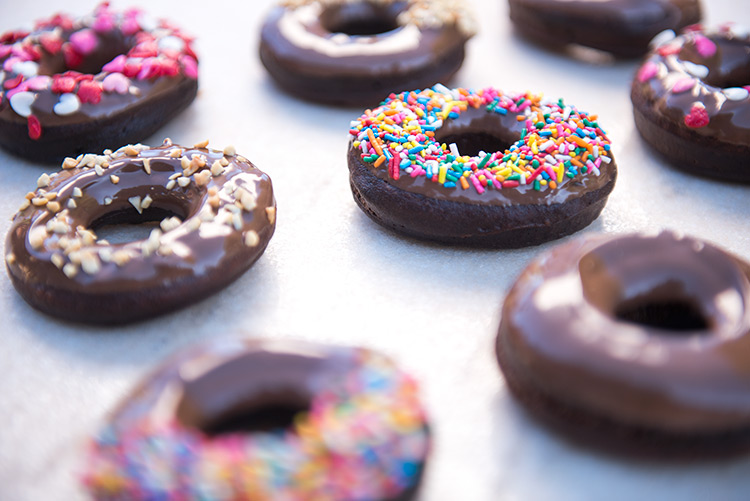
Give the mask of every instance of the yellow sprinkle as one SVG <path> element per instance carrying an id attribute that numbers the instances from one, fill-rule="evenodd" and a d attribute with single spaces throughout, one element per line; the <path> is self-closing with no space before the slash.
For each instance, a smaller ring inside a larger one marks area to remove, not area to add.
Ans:
<path id="1" fill-rule="evenodd" d="M 446 179 L 447 167 L 446 165 L 442 165 L 439 167 L 438 180 L 439 184 L 444 184 Z"/>

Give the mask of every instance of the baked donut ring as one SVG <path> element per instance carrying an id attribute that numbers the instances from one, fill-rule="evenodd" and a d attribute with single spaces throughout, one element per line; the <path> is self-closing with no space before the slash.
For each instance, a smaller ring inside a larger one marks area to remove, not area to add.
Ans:
<path id="1" fill-rule="evenodd" d="M 157 23 L 146 18 L 139 10 L 133 9 L 117 13 L 104 2 L 90 15 L 75 20 L 61 14 L 39 22 L 33 32 L 6 32 L 0 39 L 0 145 L 11 153 L 36 161 L 58 163 L 66 156 L 75 156 L 91 151 L 102 151 L 107 145 L 136 142 L 150 135 L 193 101 L 197 92 L 197 59 L 191 48 L 191 40 L 170 23 L 163 21 Z"/>
<path id="2" fill-rule="evenodd" d="M 676 37 L 673 32 L 666 32 L 655 40 L 654 48 L 635 75 L 631 89 L 631 97 L 636 125 L 643 138 L 675 167 L 693 174 L 724 180 L 745 183 L 750 182 L 750 59 L 750 31 L 735 24 L 727 24 L 716 30 L 707 30 L 698 26 L 692 27 Z"/>
<path id="3" fill-rule="evenodd" d="M 750 265 L 709 243 L 667 232 L 656 235 L 594 236 L 572 241 L 538 257 L 523 271 L 506 298 L 497 339 L 497 357 L 510 389 L 532 413 L 558 428 L 589 443 L 638 454 L 677 457 L 718 455 L 750 450 Z"/>
<path id="4" fill-rule="evenodd" d="M 289 0 L 271 10 L 262 28 L 260 44 L 261 61 L 281 88 L 294 95 L 309 100 L 340 105 L 376 106 L 390 91 L 425 87 L 448 79 L 457 72 L 464 59 L 464 44 L 475 32 L 474 21 L 460 1 L 420 0 Z"/>
<path id="5" fill-rule="evenodd" d="M 617 171 L 608 139 L 595 118 L 560 101 L 550 101 L 530 93 L 507 93 L 491 88 L 474 91 L 435 86 L 431 89 L 393 94 L 377 108 L 367 111 L 351 124 L 348 158 L 351 186 L 355 201 L 367 215 L 380 224 L 402 234 L 445 243 L 502 248 L 511 248 L 535 245 L 567 235 L 585 227 L 598 217 L 615 182 Z"/>
<path id="6" fill-rule="evenodd" d="M 615 56 L 626 58 L 638 57 L 647 52 L 649 43 L 654 36 L 667 29 L 678 30 L 701 20 L 701 5 L 699 0 L 564 0 L 509 0 L 510 17 L 516 29 L 525 37 L 555 48 L 575 44 L 608 52 Z"/>
<path id="7" fill-rule="evenodd" d="M 274 231 L 276 210 L 270 178 L 229 147 L 223 152 L 206 148 L 208 141 L 186 148 L 166 140 L 161 147 L 151 148 L 141 145 L 129 145 L 102 155 L 89 154 L 66 159 L 60 172 L 39 177 L 37 191 L 29 193 L 12 223 L 6 242 L 6 265 L 14 287 L 30 305 L 48 314 L 72 321 L 100 324 L 120 324 L 148 318 L 192 304 L 234 281 L 260 257 Z M 95 231 L 101 225 L 144 222 L 161 221 L 146 240 L 112 244 L 97 238 Z"/>
<path id="8" fill-rule="evenodd" d="M 419 485 L 430 444 L 425 415 L 418 398 L 416 383 L 389 359 L 370 350 L 274 340 L 226 340 L 177 355 L 161 367 L 121 404 L 92 446 L 85 483 L 95 499 L 197 499 L 399 501 L 411 499 Z"/>

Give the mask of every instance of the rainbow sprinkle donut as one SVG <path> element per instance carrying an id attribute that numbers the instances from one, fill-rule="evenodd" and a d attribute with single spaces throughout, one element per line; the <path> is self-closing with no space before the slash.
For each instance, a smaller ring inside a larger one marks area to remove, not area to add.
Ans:
<path id="1" fill-rule="evenodd" d="M 54 162 L 90 151 L 101 151 L 109 144 L 134 143 L 146 137 L 191 103 L 197 92 L 197 59 L 191 47 L 192 40 L 169 22 L 150 19 L 137 8 L 116 12 L 103 2 L 89 15 L 77 19 L 61 14 L 37 22 L 34 31 L 11 31 L 0 38 L 0 146 L 15 154 L 37 161 Z"/>
<path id="2" fill-rule="evenodd" d="M 366 213 L 382 224 L 409 235 L 439 241 L 505 247 L 532 245 L 571 233 L 587 225 L 597 217 L 613 185 L 617 173 L 610 142 L 596 118 L 560 100 L 552 101 L 531 93 L 513 94 L 490 88 L 477 90 L 449 89 L 439 84 L 429 89 L 390 95 L 379 107 L 367 111 L 350 125 L 349 167 L 355 199 Z"/>
<path id="3" fill-rule="evenodd" d="M 266 340 L 248 340 L 219 342 L 179 356 L 161 368 L 122 405 L 92 445 L 88 470 L 83 479 L 95 499 L 194 499 L 383 500 L 410 499 L 418 485 L 430 443 L 424 413 L 418 400 L 416 384 L 386 357 L 368 350 Z"/>

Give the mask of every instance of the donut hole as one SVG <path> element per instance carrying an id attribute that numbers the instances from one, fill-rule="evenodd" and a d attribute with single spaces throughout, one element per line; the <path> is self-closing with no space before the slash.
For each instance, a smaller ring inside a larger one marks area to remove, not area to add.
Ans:
<path id="1" fill-rule="evenodd" d="M 332 33 L 341 33 L 351 36 L 371 36 L 386 33 L 399 28 L 398 15 L 406 9 L 406 2 L 397 2 L 387 5 L 378 5 L 365 1 L 357 2 L 326 7 L 320 16 L 320 21 L 323 28 Z"/>
<path id="2" fill-rule="evenodd" d="M 127 53 L 131 49 L 133 44 L 126 40 L 122 35 L 114 33 L 100 33 L 96 35 L 99 39 L 95 49 L 90 53 L 80 57 L 80 62 L 71 66 L 61 57 L 43 57 L 40 63 L 39 70 L 39 74 L 50 76 L 72 70 L 86 74 L 97 74 L 101 72 L 104 65 L 110 62 L 119 55 Z"/>
<path id="3" fill-rule="evenodd" d="M 456 145 L 461 155 L 477 156 L 481 150 L 488 153 L 498 151 L 504 151 L 508 149 L 512 143 L 503 139 L 503 138 L 489 133 L 481 132 L 471 132 L 462 134 L 448 135 L 439 139 L 441 143 Z"/>
<path id="4" fill-rule="evenodd" d="M 292 430 L 294 423 L 298 416 L 309 409 L 304 405 L 295 405 L 291 403 L 279 403 L 266 405 L 258 408 L 233 411 L 217 417 L 217 418 L 198 427 L 205 435 L 214 436 L 238 433 L 271 432 L 282 430 Z"/>
<path id="5" fill-rule="evenodd" d="M 750 45 L 746 42 L 738 40 L 724 40 L 721 44 L 721 65 L 717 68 L 713 69 L 703 80 L 709 85 L 721 88 L 742 87 L 750 84 Z"/>
<path id="6" fill-rule="evenodd" d="M 674 298 L 676 299 L 659 299 L 626 301 L 618 304 L 613 315 L 619 320 L 665 331 L 667 333 L 677 334 L 689 331 L 706 331 L 711 326 L 706 316 L 694 302 L 687 299 Z"/>
<path id="7" fill-rule="evenodd" d="M 120 244 L 147 239 L 153 229 L 159 228 L 159 224 L 163 219 L 176 216 L 184 221 L 185 215 L 168 209 L 152 206 L 139 213 L 131 206 L 102 215 L 89 225 L 89 228 L 95 232 L 99 240 L 105 240 L 112 244 Z"/>

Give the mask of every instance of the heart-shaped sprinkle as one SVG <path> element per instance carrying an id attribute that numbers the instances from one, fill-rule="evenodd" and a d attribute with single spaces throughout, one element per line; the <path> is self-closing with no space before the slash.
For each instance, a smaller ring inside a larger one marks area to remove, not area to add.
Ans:
<path id="1" fill-rule="evenodd" d="M 696 80 L 692 78 L 688 77 L 676 81 L 672 87 L 671 92 L 674 94 L 679 94 L 690 90 L 694 87 Z"/>
<path id="2" fill-rule="evenodd" d="M 54 111 L 57 115 L 64 116 L 72 114 L 78 111 L 80 108 L 81 103 L 77 95 L 70 93 L 61 95 L 58 103 L 53 107 Z"/>
<path id="3" fill-rule="evenodd" d="M 647 81 L 651 79 L 657 75 L 659 69 L 657 64 L 651 61 L 648 61 L 642 66 L 638 72 L 637 78 L 642 83 Z M 182 61 L 184 66 L 185 64 L 181 57 L 181 63 Z M 196 79 L 197 77 L 191 77 Z"/>
<path id="4" fill-rule="evenodd" d="M 69 39 L 72 46 L 79 54 L 87 55 L 94 51 L 98 44 L 98 39 L 94 31 L 90 29 L 82 29 L 82 30 L 72 33 Z"/>
<path id="5" fill-rule="evenodd" d="M 689 74 L 697 78 L 702 79 L 707 77 L 709 73 L 709 70 L 706 66 L 693 63 L 689 61 L 683 61 L 684 68 Z"/>
<path id="6" fill-rule="evenodd" d="M 18 74 L 22 74 L 24 77 L 29 78 L 33 77 L 37 75 L 39 66 L 37 62 L 31 61 L 23 61 L 17 63 L 13 65 L 12 71 Z"/>
<path id="7" fill-rule="evenodd" d="M 694 103 L 689 114 L 685 116 L 684 121 L 685 125 L 691 128 L 700 128 L 705 126 L 709 124 L 709 117 L 707 112 L 705 108 L 702 103 Z"/>
<path id="8" fill-rule="evenodd" d="M 49 33 L 45 33 L 40 36 L 39 40 L 43 48 L 48 52 L 53 55 L 57 54 L 61 50 L 63 42 L 62 38 L 54 34 Z"/>
<path id="9" fill-rule="evenodd" d="M 77 93 L 79 98 L 82 103 L 87 103 L 98 104 L 101 99 L 102 88 L 100 83 L 92 80 L 86 80 L 80 82 Z"/>
<path id="10" fill-rule="evenodd" d="M 750 91 L 746 88 L 741 87 L 723 88 L 723 92 L 727 99 L 731 101 L 740 101 L 746 99 L 750 95 Z"/>
<path id="11" fill-rule="evenodd" d="M 121 54 L 117 56 L 111 61 L 105 64 L 102 68 L 102 70 L 108 72 L 113 72 L 111 73 L 117 72 L 121 73 L 124 69 L 127 60 L 127 56 Z"/>
<path id="12" fill-rule="evenodd" d="M 709 58 L 715 55 L 717 48 L 716 44 L 708 38 L 699 34 L 695 36 L 694 42 L 697 51 L 703 58 Z"/>
<path id="13" fill-rule="evenodd" d="M 66 76 L 62 76 L 56 75 L 53 80 L 51 88 L 52 92 L 57 93 L 69 93 L 74 91 L 76 85 L 76 82 L 74 78 Z"/>
<path id="14" fill-rule="evenodd" d="M 10 104 L 12 109 L 19 115 L 23 117 L 29 117 L 31 114 L 31 106 L 36 98 L 36 94 L 31 92 L 19 92 L 10 97 Z"/>
<path id="15" fill-rule="evenodd" d="M 103 80 L 102 84 L 104 92 L 116 92 L 119 94 L 126 94 L 129 88 L 130 80 L 121 73 L 112 73 Z"/>

